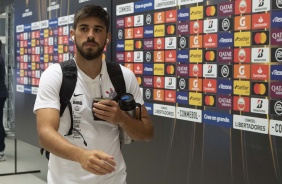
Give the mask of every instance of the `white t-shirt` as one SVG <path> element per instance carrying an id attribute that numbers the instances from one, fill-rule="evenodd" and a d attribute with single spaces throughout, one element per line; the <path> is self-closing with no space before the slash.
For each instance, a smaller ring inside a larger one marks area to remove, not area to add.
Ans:
<path id="1" fill-rule="evenodd" d="M 107 175 L 101 176 L 93 174 L 84 170 L 79 163 L 63 159 L 54 155 L 50 154 L 48 174 L 47 178 L 49 184 L 60 184 L 64 183 L 73 184 L 126 184 L 126 168 L 124 160 L 120 150 L 119 133 L 118 126 L 104 121 L 93 121 L 92 108 L 93 98 L 101 96 L 100 86 L 102 87 L 103 97 L 109 97 L 115 91 L 108 74 L 105 61 L 103 61 L 101 72 L 102 76 L 102 85 L 100 85 L 99 76 L 99 75 L 93 80 L 78 68 L 77 69 L 78 78 L 75 90 L 71 100 L 73 111 L 74 128 L 80 131 L 88 145 L 84 146 L 82 137 L 75 130 L 71 136 L 65 136 L 70 128 L 70 114 L 67 107 L 60 119 L 60 124 L 58 132 L 66 138 L 71 143 L 80 147 L 91 150 L 101 150 L 110 155 L 114 156 L 115 161 L 117 164 L 115 172 Z M 40 80 L 39 88 L 34 107 L 34 112 L 39 109 L 44 108 L 54 108 L 60 110 L 59 93 L 62 81 L 62 72 L 59 64 L 54 64 L 47 68 L 43 73 Z M 138 83 L 135 76 L 132 71 L 122 66 L 121 66 L 126 85 L 126 93 L 132 93 L 137 103 L 144 104 Z"/>

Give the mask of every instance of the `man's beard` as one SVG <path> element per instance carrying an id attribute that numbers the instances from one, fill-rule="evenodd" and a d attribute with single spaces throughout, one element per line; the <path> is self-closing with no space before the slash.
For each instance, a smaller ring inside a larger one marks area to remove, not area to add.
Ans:
<path id="1" fill-rule="evenodd" d="M 87 42 L 92 42 L 96 44 L 97 46 L 98 44 L 98 48 L 96 52 L 92 49 L 90 48 L 86 50 L 88 51 L 83 51 L 82 46 L 80 48 L 76 42 L 76 45 L 77 51 L 79 52 L 81 56 L 87 60 L 91 60 L 96 59 L 102 55 L 106 42 L 103 46 L 104 47 L 100 47 L 98 43 L 97 43 L 93 40 L 89 40 L 88 38 Z"/>

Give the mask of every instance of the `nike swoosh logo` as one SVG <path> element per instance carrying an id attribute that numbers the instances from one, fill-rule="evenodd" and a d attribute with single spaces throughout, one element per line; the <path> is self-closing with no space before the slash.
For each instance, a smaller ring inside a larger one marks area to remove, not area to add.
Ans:
<path id="1" fill-rule="evenodd" d="M 72 96 L 76 97 L 84 94 L 75 94 Z"/>

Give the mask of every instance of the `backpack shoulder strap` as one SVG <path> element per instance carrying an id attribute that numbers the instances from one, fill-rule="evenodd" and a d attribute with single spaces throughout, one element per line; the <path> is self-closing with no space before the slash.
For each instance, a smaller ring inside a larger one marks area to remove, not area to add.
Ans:
<path id="1" fill-rule="evenodd" d="M 61 117 L 64 112 L 66 107 L 70 104 L 70 100 L 74 92 L 77 80 L 77 70 L 75 62 L 73 59 L 66 61 L 60 63 L 62 71 L 63 79 L 62 78 L 62 83 L 59 95 L 60 97 L 60 105 L 61 103 L 60 111 L 60 115 Z"/>
<path id="2" fill-rule="evenodd" d="M 71 135 L 72 133 L 73 122 L 72 111 L 72 107 L 70 101 L 70 100 L 75 89 L 76 84 L 77 80 L 77 70 L 75 62 L 73 59 L 59 63 L 61 67 L 62 71 L 62 82 L 59 94 L 60 98 L 60 105 L 61 103 L 60 110 L 60 115 L 61 117 L 67 107 L 67 105 L 70 111 L 71 121 L 71 125 L 67 135 Z M 49 161 L 50 152 L 41 148 L 40 152 L 42 156 L 45 150 L 45 156 Z"/>
<path id="3" fill-rule="evenodd" d="M 114 100 L 118 101 L 126 92 L 126 87 L 124 77 L 121 68 L 119 64 L 114 62 L 106 62 L 107 66 L 107 70 L 111 81 L 114 87 L 116 92 L 117 92 L 117 95 Z"/>

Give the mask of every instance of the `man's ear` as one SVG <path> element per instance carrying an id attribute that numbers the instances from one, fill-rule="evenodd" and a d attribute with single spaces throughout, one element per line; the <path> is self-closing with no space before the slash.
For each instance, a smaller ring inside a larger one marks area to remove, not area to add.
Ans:
<path id="1" fill-rule="evenodd" d="M 109 44 L 111 41 L 111 33 L 109 32 L 107 33 L 106 44 Z"/>
<path id="2" fill-rule="evenodd" d="M 70 36 L 72 41 L 75 42 L 75 34 L 73 33 L 75 33 L 73 29 L 71 29 L 70 32 Z"/>

